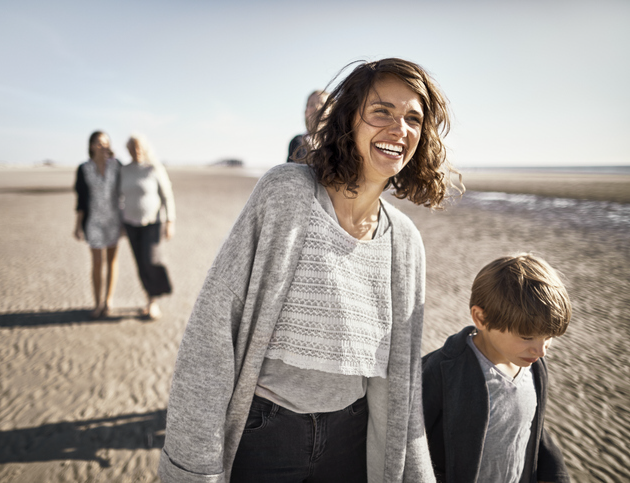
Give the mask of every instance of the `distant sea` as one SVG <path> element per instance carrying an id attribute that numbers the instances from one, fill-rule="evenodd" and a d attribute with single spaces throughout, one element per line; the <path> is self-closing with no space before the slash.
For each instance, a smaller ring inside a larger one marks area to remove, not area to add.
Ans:
<path id="1" fill-rule="evenodd" d="M 630 204 L 562 198 L 555 198 L 524 194 L 511 194 L 499 192 L 477 192 L 471 191 L 466 193 L 460 203 L 488 211 L 494 211 L 516 215 L 524 215 L 538 219 L 542 223 L 557 227 L 564 227 L 576 229 L 598 230 L 625 236 L 630 240 Z"/>
<path id="2" fill-rule="evenodd" d="M 470 206 L 489 211 L 494 211 L 518 215 L 524 215 L 538 219 L 542 223 L 557 227 L 564 227 L 576 229 L 596 230 L 610 235 L 614 234 L 630 239 L 630 204 L 610 202 L 548 197 L 526 194 L 512 194 L 501 192 L 482 192 L 468 191 L 460 202 Z M 463 173 L 467 172 L 542 173 L 587 174 L 630 175 L 630 166 L 570 166 L 568 167 L 488 167 L 462 168 Z"/>

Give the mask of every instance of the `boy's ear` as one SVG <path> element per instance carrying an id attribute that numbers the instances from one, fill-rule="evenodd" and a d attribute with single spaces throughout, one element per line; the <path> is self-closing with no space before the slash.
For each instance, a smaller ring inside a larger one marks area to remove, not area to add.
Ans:
<path id="1" fill-rule="evenodd" d="M 475 325 L 478 330 L 485 330 L 485 316 L 484 312 L 482 308 L 476 305 L 474 305 L 470 310 L 473 321 Z"/>

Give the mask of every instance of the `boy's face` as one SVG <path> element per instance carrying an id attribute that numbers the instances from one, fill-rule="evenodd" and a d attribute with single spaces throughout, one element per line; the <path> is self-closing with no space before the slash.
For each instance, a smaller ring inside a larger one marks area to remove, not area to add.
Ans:
<path id="1" fill-rule="evenodd" d="M 474 341 L 476 345 L 487 358 L 497 366 L 503 365 L 518 372 L 518 368 L 532 366 L 540 357 L 544 357 L 551 344 L 553 338 L 549 336 L 521 336 L 512 332 L 487 329 L 483 322 L 483 311 L 477 306 L 470 310 L 479 332 Z"/>

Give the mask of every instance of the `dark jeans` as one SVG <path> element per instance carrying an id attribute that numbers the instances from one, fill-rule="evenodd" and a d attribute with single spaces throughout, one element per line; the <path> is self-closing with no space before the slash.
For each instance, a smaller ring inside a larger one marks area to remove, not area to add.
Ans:
<path id="1" fill-rule="evenodd" d="M 134 226 L 125 223 L 125 229 L 136 260 L 139 276 L 143 286 L 148 295 L 152 297 L 171 293 L 172 289 L 166 268 L 161 264 L 159 246 L 161 235 L 161 223 L 157 223 L 144 226 Z"/>
<path id="2" fill-rule="evenodd" d="M 366 443 L 368 412 L 366 397 L 362 398 L 343 410 L 327 413 L 298 414 L 255 395 L 235 459 L 231 475 L 230 483 L 365 483 L 367 479 L 366 456 Z"/>

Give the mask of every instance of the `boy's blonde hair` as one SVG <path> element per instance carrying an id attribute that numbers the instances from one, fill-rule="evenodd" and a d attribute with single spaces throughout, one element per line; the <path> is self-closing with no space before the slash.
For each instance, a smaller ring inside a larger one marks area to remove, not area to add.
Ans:
<path id="1" fill-rule="evenodd" d="M 523 336 L 559 336 L 565 333 L 571 317 L 571 305 L 567 291 L 558 274 L 547 262 L 529 253 L 514 255 L 500 258 L 483 267 L 474 280 L 471 292 L 470 307 L 477 306 L 484 310 L 484 324 L 488 329 L 511 332 Z"/>

